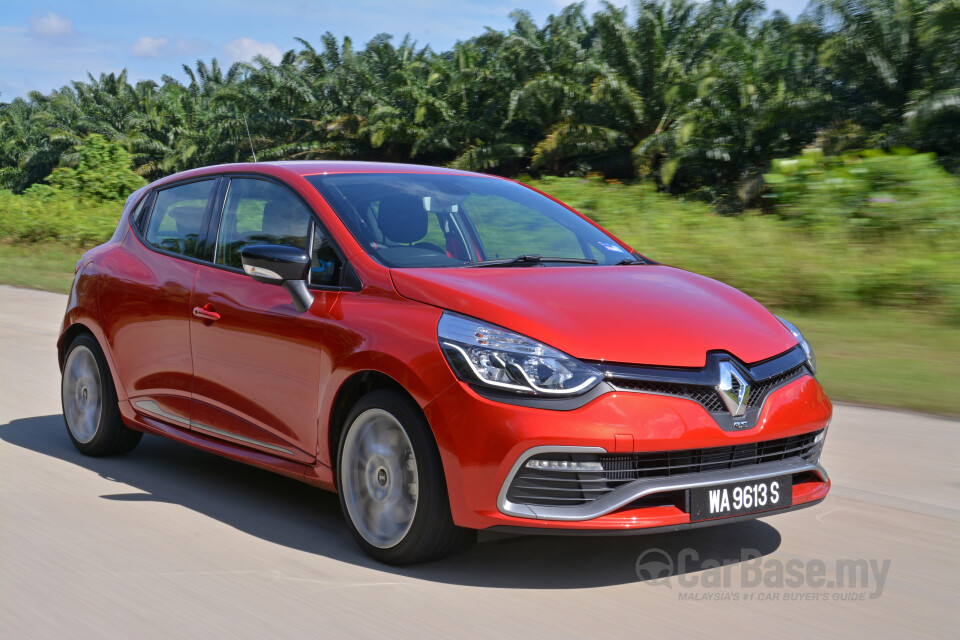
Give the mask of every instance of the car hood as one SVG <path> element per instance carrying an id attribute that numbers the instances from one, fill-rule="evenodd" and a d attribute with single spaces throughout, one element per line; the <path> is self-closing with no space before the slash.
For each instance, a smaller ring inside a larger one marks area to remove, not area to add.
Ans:
<path id="1" fill-rule="evenodd" d="M 629 266 L 402 269 L 392 269 L 393 284 L 402 296 L 499 325 L 545 343 L 578 358 L 588 360 L 680 367 L 704 367 L 708 351 L 726 351 L 746 363 L 754 363 L 777 355 L 797 345 L 794 337 L 774 316 L 752 298 L 720 282 L 679 269 L 658 265 Z"/>

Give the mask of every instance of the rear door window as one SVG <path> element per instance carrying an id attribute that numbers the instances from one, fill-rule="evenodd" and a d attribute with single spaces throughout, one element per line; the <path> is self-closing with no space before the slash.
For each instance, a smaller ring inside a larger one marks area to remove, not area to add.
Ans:
<path id="1" fill-rule="evenodd" d="M 191 258 L 195 257 L 205 213 L 215 180 L 211 179 L 175 186 L 158 192 L 144 237 L 146 241 L 155 247 L 176 254 Z"/>

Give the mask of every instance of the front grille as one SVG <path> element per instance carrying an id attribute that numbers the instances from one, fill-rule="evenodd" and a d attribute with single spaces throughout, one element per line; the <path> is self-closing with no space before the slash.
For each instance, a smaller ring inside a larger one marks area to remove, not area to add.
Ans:
<path id="1" fill-rule="evenodd" d="M 666 395 L 680 397 L 692 400 L 700 404 L 709 412 L 714 413 L 726 411 L 726 407 L 715 387 L 655 381 L 640 380 L 618 377 L 610 377 L 607 381 L 618 390 Z M 798 377 L 805 371 L 805 366 L 801 365 L 764 380 L 753 383 L 748 401 L 748 407 L 752 408 L 761 406 L 769 392 Z"/>
<path id="2" fill-rule="evenodd" d="M 696 401 L 710 412 L 719 412 L 725 410 L 725 406 L 716 390 L 712 387 L 680 384 L 663 382 L 643 381 L 621 378 L 614 378 L 607 380 L 618 390 L 639 392 L 682 397 Z"/>
<path id="3" fill-rule="evenodd" d="M 700 449 L 622 454 L 547 453 L 537 455 L 529 459 L 587 462 L 600 462 L 604 471 L 582 471 L 567 469 L 530 468 L 523 463 L 507 490 L 507 499 L 512 503 L 548 506 L 575 506 L 589 503 L 623 485 L 639 479 L 658 478 L 753 466 L 765 463 L 801 458 L 814 464 L 819 457 L 822 441 L 816 442 L 816 437 L 822 430 L 802 435 L 754 443 Z"/>
<path id="4" fill-rule="evenodd" d="M 769 392 L 798 377 L 805 372 L 805 365 L 801 365 L 765 380 L 754 383 L 751 389 L 751 394 L 748 403 L 748 407 L 757 407 L 761 406 Z"/>

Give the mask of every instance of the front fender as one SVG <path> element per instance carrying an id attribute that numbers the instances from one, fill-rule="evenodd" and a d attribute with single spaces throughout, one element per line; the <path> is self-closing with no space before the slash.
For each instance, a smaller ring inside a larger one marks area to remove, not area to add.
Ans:
<path id="1" fill-rule="evenodd" d="M 319 441 L 318 461 L 329 466 L 333 456 L 327 445 L 336 402 L 348 381 L 358 373 L 368 371 L 386 376 L 403 388 L 422 409 L 456 381 L 440 350 L 436 335 L 436 327 L 442 312 L 434 307 L 409 301 L 389 294 L 382 296 L 355 296 L 343 294 L 328 315 L 323 333 L 322 384 L 319 411 Z"/>

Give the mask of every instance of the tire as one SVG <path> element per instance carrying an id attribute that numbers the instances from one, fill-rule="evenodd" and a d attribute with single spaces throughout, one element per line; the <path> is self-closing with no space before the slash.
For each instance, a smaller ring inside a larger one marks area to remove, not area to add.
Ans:
<path id="1" fill-rule="evenodd" d="M 107 456 L 123 454 L 133 449 L 139 442 L 143 434 L 124 425 L 120 414 L 117 397 L 111 374 L 102 351 L 96 340 L 88 334 L 81 334 L 70 343 L 65 357 L 61 385 L 61 397 L 64 419 L 68 435 L 76 448 L 86 456 Z"/>
<path id="2" fill-rule="evenodd" d="M 440 456 L 425 418 L 419 408 L 410 399 L 393 390 L 381 389 L 367 393 L 351 409 L 338 447 L 337 466 L 337 483 L 341 506 L 350 532 L 363 550 L 377 561 L 393 565 L 411 564 L 438 559 L 462 547 L 469 541 L 471 532 L 456 526 L 452 519 Z"/>

